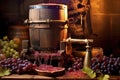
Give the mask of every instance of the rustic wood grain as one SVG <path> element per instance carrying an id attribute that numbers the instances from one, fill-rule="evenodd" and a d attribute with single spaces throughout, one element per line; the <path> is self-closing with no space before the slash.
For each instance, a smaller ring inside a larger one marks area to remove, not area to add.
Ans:
<path id="1" fill-rule="evenodd" d="M 67 77 L 59 76 L 61 77 L 50 77 L 37 75 L 33 75 L 23 74 L 25 75 L 11 74 L 13 75 L 1 77 L 0 80 L 44 80 L 42 79 L 47 80 L 54 80 L 52 79 L 59 80 L 74 80 L 72 79 L 77 80 L 98 80 L 96 79 L 83 78 L 79 78 Z M 110 80 L 120 80 L 120 76 L 110 76 Z"/>

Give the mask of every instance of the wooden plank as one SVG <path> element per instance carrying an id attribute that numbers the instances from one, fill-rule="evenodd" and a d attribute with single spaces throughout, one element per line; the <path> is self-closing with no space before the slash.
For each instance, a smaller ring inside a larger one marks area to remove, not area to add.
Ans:
<path id="1" fill-rule="evenodd" d="M 77 80 L 75 79 L 84 80 L 98 80 L 96 79 L 83 78 L 79 78 L 67 77 L 59 76 L 61 77 L 50 77 L 37 75 L 31 75 L 25 74 L 21 75 L 15 74 L 11 74 L 13 75 L 1 77 L 0 80 L 41 80 L 45 79 L 49 80 L 53 79 L 58 80 L 74 80 L 72 79 Z M 110 76 L 110 80 L 119 80 L 120 78 L 120 76 Z"/>

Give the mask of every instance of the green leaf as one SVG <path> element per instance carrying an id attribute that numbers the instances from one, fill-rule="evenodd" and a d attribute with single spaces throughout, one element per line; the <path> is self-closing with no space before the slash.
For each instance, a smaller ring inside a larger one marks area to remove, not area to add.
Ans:
<path id="1" fill-rule="evenodd" d="M 9 69 L 5 69 L 4 71 L 4 75 L 10 75 L 10 70 Z"/>
<path id="2" fill-rule="evenodd" d="M 3 70 L 0 66 L 0 76 L 5 76 L 3 74 Z"/>
<path id="3" fill-rule="evenodd" d="M 98 77 L 98 80 L 109 80 L 109 75 L 105 75 L 107 74 L 103 75 L 102 75 Z"/>
<path id="4" fill-rule="evenodd" d="M 91 78 L 95 78 L 96 77 L 96 73 L 90 68 L 89 67 L 85 67 L 81 70 L 84 72 Z"/>
<path id="5" fill-rule="evenodd" d="M 0 77 L 8 75 L 10 75 L 10 70 L 6 68 L 4 69 L 0 67 Z"/>

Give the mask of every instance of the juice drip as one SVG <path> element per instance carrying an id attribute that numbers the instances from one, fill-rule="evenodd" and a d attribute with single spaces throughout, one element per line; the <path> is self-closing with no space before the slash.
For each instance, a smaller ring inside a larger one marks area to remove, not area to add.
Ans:
<path id="1" fill-rule="evenodd" d="M 49 58 L 50 55 L 48 53 L 44 53 L 43 57 L 44 59 L 43 65 L 44 64 L 46 64 L 47 66 Z"/>
<path id="2" fill-rule="evenodd" d="M 53 63 L 54 58 L 56 58 L 60 56 L 60 54 L 58 53 L 40 53 L 38 58 L 37 56 L 37 58 L 39 65 L 44 64 L 48 65 L 52 65 Z"/>
<path id="3" fill-rule="evenodd" d="M 42 61 L 43 57 L 41 55 L 38 59 L 39 65 L 43 64 L 42 63 Z"/>
<path id="4" fill-rule="evenodd" d="M 51 54 L 50 59 L 50 65 L 52 65 L 53 54 L 52 56 Z"/>
<path id="5" fill-rule="evenodd" d="M 34 64 L 37 64 L 37 61 L 39 61 L 39 52 L 38 51 L 34 51 L 34 57 L 35 59 Z"/>

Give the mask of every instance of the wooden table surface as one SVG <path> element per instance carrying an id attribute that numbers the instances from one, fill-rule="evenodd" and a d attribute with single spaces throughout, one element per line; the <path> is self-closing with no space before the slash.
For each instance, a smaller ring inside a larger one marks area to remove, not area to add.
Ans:
<path id="1" fill-rule="evenodd" d="M 1 77 L 0 80 L 54 80 L 52 79 L 59 80 L 74 80 L 72 79 L 77 80 L 98 80 L 96 79 L 91 79 L 85 78 L 81 78 L 67 77 L 61 77 L 63 76 L 59 77 L 54 77 L 56 78 L 44 76 L 37 75 L 33 75 L 23 74 L 25 75 L 12 74 L 13 75 Z M 120 80 L 120 76 L 110 76 L 110 80 Z"/>

